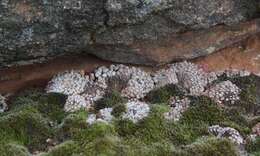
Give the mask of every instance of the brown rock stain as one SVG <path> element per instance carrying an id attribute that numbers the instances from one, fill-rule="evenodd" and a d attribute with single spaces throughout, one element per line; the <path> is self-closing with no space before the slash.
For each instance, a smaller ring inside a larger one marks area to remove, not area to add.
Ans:
<path id="1" fill-rule="evenodd" d="M 45 87 L 51 78 L 58 73 L 63 72 L 69 70 L 79 70 L 82 74 L 86 74 L 94 71 L 97 67 L 104 66 L 108 66 L 112 64 L 112 62 L 101 60 L 95 57 L 88 55 L 80 55 L 76 56 L 65 56 L 51 60 L 45 63 L 41 63 L 30 65 L 26 65 L 17 67 L 13 67 L 5 69 L 0 70 L 0 93 L 14 93 L 27 88 L 36 87 Z M 147 71 L 154 70 L 154 68 L 143 66 L 138 66 Z"/>
<path id="2" fill-rule="evenodd" d="M 239 25 L 230 27 L 222 25 L 220 25 L 210 29 L 193 31 L 188 32 L 177 35 L 175 34 L 169 35 L 170 37 L 165 38 L 158 41 L 154 41 L 136 42 L 128 46 L 130 48 L 139 50 L 135 52 L 139 55 L 159 64 L 163 64 L 169 62 L 187 58 L 191 58 L 191 59 L 195 58 L 199 56 L 206 55 L 220 50 L 224 48 L 229 47 L 244 40 L 252 35 L 260 32 L 260 28 L 259 26 L 260 20 L 255 20 L 243 23 Z"/>
<path id="3" fill-rule="evenodd" d="M 31 4 L 29 4 L 25 2 L 18 2 L 20 3 L 16 3 L 13 8 L 12 11 L 14 13 L 18 15 L 23 17 L 26 20 L 24 21 L 30 22 L 31 22 L 31 21 L 33 18 L 38 16 L 38 17 L 42 15 L 42 12 L 38 10 L 37 9 L 36 7 L 32 7 Z"/>
<path id="4" fill-rule="evenodd" d="M 260 52 L 260 34 L 258 34 L 251 37 L 249 37 L 245 40 L 231 47 L 226 48 L 208 56 L 200 58 L 194 60 L 194 62 L 199 64 L 202 65 L 206 65 L 209 69 L 211 71 L 217 71 L 229 69 L 246 70 L 247 70 L 256 74 L 260 74 L 260 58 L 259 60 Z"/>

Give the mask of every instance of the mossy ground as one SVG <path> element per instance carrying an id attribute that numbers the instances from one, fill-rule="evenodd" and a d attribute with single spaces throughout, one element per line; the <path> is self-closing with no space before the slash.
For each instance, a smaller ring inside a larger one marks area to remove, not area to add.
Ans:
<path id="1" fill-rule="evenodd" d="M 247 81 L 252 82 L 248 80 L 241 79 L 240 81 L 245 83 L 242 94 L 246 93 L 242 98 L 244 104 L 247 100 L 250 104 L 250 109 L 246 106 L 224 108 L 220 108 L 215 102 L 206 97 L 189 97 L 191 100 L 191 105 L 178 122 L 170 121 L 164 118 L 163 113 L 170 109 L 167 105 L 168 101 L 171 96 L 184 96 L 175 86 L 167 86 L 158 90 L 152 91 L 145 99 L 153 104 L 149 116 L 135 124 L 131 121 L 120 118 L 120 114 L 126 109 L 120 105 L 126 101 L 116 92 L 111 92 L 101 100 L 97 110 L 107 107 L 115 107 L 114 115 L 118 117 L 111 124 L 101 123 L 96 123 L 90 126 L 85 122 L 89 112 L 82 110 L 77 112 L 68 114 L 63 111 L 63 107 L 66 97 L 58 94 L 47 94 L 41 91 L 26 91 L 11 100 L 10 110 L 0 116 L 0 151 L 4 156 L 29 155 L 29 151 L 31 152 L 39 150 L 44 152 L 40 156 L 63 156 L 82 155 L 91 156 L 95 155 L 110 156 L 133 156 L 137 155 L 144 156 L 170 156 L 174 155 L 179 156 L 189 156 L 193 155 L 206 156 L 212 155 L 217 156 L 233 156 L 238 155 L 235 145 L 228 140 L 217 138 L 209 134 L 207 128 L 212 125 L 218 124 L 235 128 L 244 136 L 248 135 L 251 131 L 254 122 L 260 121 L 256 118 L 253 120 L 248 119 L 248 114 L 252 115 L 255 111 L 251 110 L 251 105 L 257 105 L 254 94 L 256 90 Z M 259 142 L 260 141 L 247 145 L 247 150 L 256 155 L 260 153 Z M 47 144 L 45 140 L 49 138 L 56 140 L 60 144 L 47 151 Z M 235 82 L 239 80 L 231 80 Z"/>
<path id="2" fill-rule="evenodd" d="M 97 111 L 104 108 L 108 108 L 111 107 L 116 109 L 113 112 L 114 115 L 119 116 L 121 116 L 119 115 L 127 109 L 124 106 L 124 104 L 128 101 L 119 94 L 121 93 L 115 90 L 113 90 L 105 94 L 105 96 L 99 100 L 95 102 L 95 111 Z"/>
<path id="3" fill-rule="evenodd" d="M 248 144 L 247 143 L 246 149 L 248 152 L 254 154 L 258 156 L 259 154 L 260 156 L 260 137 L 257 137 L 255 141 Z"/>

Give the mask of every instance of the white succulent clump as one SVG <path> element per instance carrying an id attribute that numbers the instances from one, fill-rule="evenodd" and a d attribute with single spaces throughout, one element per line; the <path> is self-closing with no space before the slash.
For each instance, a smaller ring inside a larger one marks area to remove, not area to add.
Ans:
<path id="1" fill-rule="evenodd" d="M 153 80 L 155 84 L 156 88 L 164 87 L 165 86 L 169 84 L 177 84 L 178 82 L 177 76 L 173 68 L 170 68 L 166 69 L 162 69 L 156 72 L 153 76 Z"/>
<path id="2" fill-rule="evenodd" d="M 204 72 L 202 68 L 200 68 L 196 65 L 192 63 L 184 61 L 185 62 L 178 63 L 171 65 L 171 69 L 172 67 L 175 71 L 178 79 L 178 85 L 179 85 L 186 90 L 187 90 L 190 95 L 196 95 L 194 96 L 200 95 L 202 94 L 206 86 L 208 85 L 209 81 L 213 81 L 212 73 L 211 75 L 208 75 L 208 73 Z"/>
<path id="3" fill-rule="evenodd" d="M 97 122 L 99 122 L 110 123 L 113 119 L 114 118 L 112 114 L 111 114 L 113 110 L 112 108 L 106 108 L 99 110 L 98 114 L 90 114 L 87 119 L 86 122 L 91 125 Z"/>
<path id="4" fill-rule="evenodd" d="M 224 81 L 217 84 L 211 87 L 205 91 L 205 95 L 215 100 L 217 103 L 222 104 L 225 102 L 227 102 L 233 104 L 238 100 L 240 99 L 239 96 L 241 89 L 239 88 L 234 84 L 231 81 L 227 80 L 229 81 Z"/>
<path id="5" fill-rule="evenodd" d="M 126 112 L 121 116 L 125 119 L 128 119 L 134 122 L 135 123 L 136 123 L 140 120 L 141 120 L 149 115 L 150 109 L 149 105 L 146 103 L 139 101 L 128 101 L 130 102 L 126 103 Z"/>
<path id="6" fill-rule="evenodd" d="M 122 81 L 126 81 L 126 86 L 127 87 L 122 90 L 122 96 L 124 96 L 130 98 L 134 98 L 139 99 L 144 97 L 148 92 L 154 88 L 154 83 L 151 77 L 151 75 L 138 68 L 125 66 L 126 65 L 112 65 L 108 68 L 103 66 L 95 70 L 94 74 L 96 79 L 97 79 L 96 84 L 98 81 L 100 87 L 105 89 L 108 86 L 107 81 L 110 78 L 115 77 L 119 77 Z"/>
<path id="7" fill-rule="evenodd" d="M 130 77 L 131 73 L 132 75 L 132 71 L 131 69 L 135 67 L 133 67 L 131 68 L 127 66 L 123 65 L 119 64 L 121 65 L 112 65 L 109 67 L 102 66 L 98 68 L 94 71 L 94 75 L 98 82 L 99 81 L 104 81 L 104 82 L 109 78 L 116 76 L 125 77 Z"/>
<path id="8" fill-rule="evenodd" d="M 122 96 L 124 97 L 138 99 L 145 97 L 146 94 L 150 92 L 150 91 L 154 89 L 154 82 L 150 74 L 148 74 L 145 72 L 139 69 L 135 68 L 134 70 L 133 68 L 133 73 L 132 73 L 130 78 L 127 84 L 126 89 L 125 87 L 122 91 Z"/>
<path id="9" fill-rule="evenodd" d="M 55 76 L 49 83 L 46 89 L 47 92 L 61 93 L 67 95 L 79 94 L 83 92 L 87 84 L 88 80 L 85 76 L 84 74 L 83 74 L 79 71 L 66 71 L 68 72 L 61 73 Z"/>
<path id="10" fill-rule="evenodd" d="M 49 92 L 56 92 L 71 96 L 66 103 L 65 110 L 68 111 L 75 111 L 83 107 L 88 107 L 94 104 L 94 102 L 101 98 L 105 95 L 106 91 L 114 87 L 113 83 L 120 83 L 114 86 L 120 86 L 119 91 L 122 96 L 132 100 L 136 100 L 144 98 L 151 90 L 170 84 L 175 84 L 184 90 L 186 94 L 195 96 L 206 95 L 212 98 L 218 102 L 224 101 L 231 101 L 231 103 L 237 99 L 240 92 L 239 88 L 228 82 L 224 82 L 217 85 L 206 90 L 210 83 L 217 79 L 217 77 L 220 73 L 213 72 L 209 73 L 204 71 L 203 69 L 196 65 L 185 61 L 169 65 L 167 69 L 162 69 L 154 73 L 146 72 L 136 67 L 130 67 L 123 65 L 112 65 L 108 67 L 102 66 L 98 68 L 93 72 L 87 75 L 83 72 L 79 71 L 70 71 L 56 75 L 49 83 L 46 89 Z M 249 73 L 238 73 L 241 75 L 246 75 Z M 87 104 L 83 104 L 83 96 Z M 120 84 L 121 80 L 123 84 Z"/>
<path id="11" fill-rule="evenodd" d="M 250 142 L 255 142 L 258 136 L 257 134 L 250 134 L 247 138 L 247 140 L 252 141 Z"/>
<path id="12" fill-rule="evenodd" d="M 97 120 L 97 118 L 96 114 L 92 114 L 88 115 L 88 117 L 86 121 L 89 125 L 90 125 L 94 124 Z"/>
<path id="13" fill-rule="evenodd" d="M 105 90 L 98 85 L 99 84 L 93 83 L 95 84 L 90 84 L 86 87 L 85 91 L 80 95 L 84 97 L 86 101 L 92 105 L 94 104 L 94 102 L 102 98 L 105 94 Z"/>
<path id="14" fill-rule="evenodd" d="M 99 118 L 107 122 L 111 122 L 113 118 L 113 115 L 111 114 L 113 110 L 112 108 L 103 108 L 105 109 L 101 109 L 99 112 Z"/>
<path id="15" fill-rule="evenodd" d="M 143 102 L 139 101 L 128 101 L 130 102 L 126 103 L 126 111 L 122 116 L 123 119 L 128 119 L 134 122 L 135 123 L 149 115 L 150 108 L 149 105 Z M 113 120 L 114 116 L 112 114 L 113 108 L 106 108 L 99 110 L 100 111 L 96 114 L 92 114 L 88 116 L 87 121 L 88 124 L 92 124 L 99 121 L 107 123 L 109 123 Z"/>
<path id="16" fill-rule="evenodd" d="M 67 112 L 73 112 L 77 111 L 81 109 L 85 109 L 89 107 L 90 107 L 90 103 L 87 101 L 86 101 L 84 97 L 80 95 L 72 95 L 68 96 L 68 97 L 65 104 L 64 109 Z"/>
<path id="17" fill-rule="evenodd" d="M 210 84 L 214 81 L 217 80 L 219 75 L 218 74 L 220 73 L 216 72 L 210 72 L 206 74 L 208 76 L 206 77 L 207 79 L 208 84 Z"/>
<path id="18" fill-rule="evenodd" d="M 187 97 L 182 99 L 179 97 L 172 97 L 170 100 L 170 111 L 165 113 L 164 115 L 166 119 L 177 121 L 181 118 L 182 114 L 188 109 L 190 104 L 190 100 Z"/>
<path id="19" fill-rule="evenodd" d="M 0 113 L 2 113 L 6 110 L 7 110 L 6 96 L 5 98 L 4 96 L 0 94 Z"/>
<path id="20" fill-rule="evenodd" d="M 234 69 L 230 70 L 227 70 L 223 72 L 228 76 L 226 77 L 242 77 L 249 76 L 251 73 L 249 71 L 243 70 L 239 70 Z"/>
<path id="21" fill-rule="evenodd" d="M 244 144 L 244 140 L 243 138 L 237 130 L 233 128 L 229 127 L 221 127 L 218 125 L 213 125 L 208 128 L 208 131 L 214 135 L 220 138 L 226 137 L 226 138 L 230 139 L 230 140 L 238 145 L 240 145 Z"/>

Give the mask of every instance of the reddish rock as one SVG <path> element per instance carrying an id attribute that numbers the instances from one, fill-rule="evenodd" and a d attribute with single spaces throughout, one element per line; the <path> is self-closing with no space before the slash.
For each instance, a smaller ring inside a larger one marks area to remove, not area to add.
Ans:
<path id="1" fill-rule="evenodd" d="M 238 43 L 232 46 L 221 50 L 216 53 L 212 54 L 208 56 L 197 59 L 192 62 L 194 62 L 203 66 L 207 68 L 211 71 L 217 71 L 229 69 L 247 70 L 256 74 L 260 75 L 260 33 L 253 35 Z"/>
<path id="2" fill-rule="evenodd" d="M 106 60 L 108 59 L 117 62 L 124 62 L 138 64 L 157 65 L 185 59 L 191 59 L 196 58 L 201 56 L 205 56 L 223 49 L 229 47 L 242 41 L 255 34 L 260 32 L 260 18 L 252 21 L 244 23 L 234 26 L 229 26 L 221 25 L 208 29 L 194 31 L 190 31 L 185 33 L 177 34 L 169 34 L 168 37 L 159 40 L 149 41 L 135 41 L 127 45 L 120 45 L 102 44 L 92 45 L 94 46 L 88 50 L 98 56 Z"/>
<path id="3" fill-rule="evenodd" d="M 83 72 L 91 72 L 95 69 L 100 66 L 108 66 L 112 64 L 111 62 L 98 59 L 98 58 L 88 55 L 78 55 L 76 56 L 66 56 L 54 59 L 45 63 L 41 63 L 30 65 L 26 65 L 17 67 L 13 67 L 5 69 L 0 70 L 0 93 L 14 93 L 18 91 L 26 88 L 35 87 L 46 87 L 47 83 L 55 74 L 69 70 L 80 70 Z M 142 66 L 142 68 L 146 70 L 150 70 L 154 68 Z"/>
<path id="4" fill-rule="evenodd" d="M 103 61 L 94 57 L 88 56 L 66 56 L 68 57 L 64 57 L 58 58 L 48 62 L 40 64 L 28 65 L 18 67 L 14 67 L 7 69 L 0 70 L 0 93 L 12 93 L 20 90 L 25 88 L 34 87 L 38 87 L 45 86 L 48 81 L 52 78 L 52 76 L 60 72 L 61 72 L 74 69 L 75 70 L 83 70 L 87 72 L 93 71 L 93 70 L 99 66 L 104 65 L 108 65 L 112 63 L 105 61 Z"/>
<path id="5" fill-rule="evenodd" d="M 159 43 L 134 43 L 132 48 L 141 48 L 147 53 L 139 53 L 147 58 L 149 60 L 153 60 L 162 63 L 169 62 L 174 57 L 179 57 L 178 54 L 181 53 L 192 58 L 193 54 L 188 51 L 192 50 L 203 51 L 209 53 L 219 50 L 217 52 L 205 57 L 200 58 L 192 61 L 207 68 L 207 70 L 214 71 L 232 69 L 247 70 L 260 75 L 260 36 L 258 20 L 248 22 L 233 28 L 222 26 L 218 26 L 212 29 L 185 33 L 182 37 L 176 36 L 170 39 L 169 38 Z M 101 60 L 91 56 L 86 55 L 84 56 L 79 55 L 77 56 L 68 56 L 55 59 L 46 63 L 14 67 L 0 70 L 0 93 L 10 93 L 18 91 L 25 88 L 36 86 L 45 86 L 52 76 L 60 72 L 71 69 L 82 70 L 86 72 L 91 72 L 98 66 L 111 64 L 111 62 Z M 147 70 L 152 70 L 156 67 L 148 67 Z"/>
<path id="6" fill-rule="evenodd" d="M 58 1 L 52 0 L 1 0 L 0 7 L 0 68 L 7 66 L 48 60 L 63 55 L 75 54 L 80 52 L 85 53 L 91 53 L 104 59 L 116 62 L 138 64 L 158 64 L 180 59 L 189 59 L 215 52 L 220 49 L 236 42 L 245 36 L 259 30 L 257 25 L 255 30 L 246 25 L 250 23 L 240 25 L 241 22 L 248 21 L 257 17 L 258 12 L 257 0 L 62 0 Z M 227 25 L 214 27 L 217 25 Z"/>

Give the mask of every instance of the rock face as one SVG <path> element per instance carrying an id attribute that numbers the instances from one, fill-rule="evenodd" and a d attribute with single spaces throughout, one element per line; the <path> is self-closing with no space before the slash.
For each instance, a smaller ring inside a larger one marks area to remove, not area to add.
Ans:
<path id="1" fill-rule="evenodd" d="M 257 75 L 260 75 L 260 53 L 259 55 L 260 47 L 260 33 L 256 33 L 258 34 L 253 35 L 238 43 L 230 47 L 226 48 L 223 49 L 213 54 L 193 60 L 193 62 L 202 66 L 208 70 L 211 71 L 235 70 L 246 70 L 251 72 Z"/>
<path id="2" fill-rule="evenodd" d="M 259 27 L 257 23 L 253 24 L 248 28 L 243 25 L 237 26 L 237 23 L 247 20 L 253 17 L 256 12 L 257 0 L 151 0 L 44 0 L 40 1 L 36 0 L 0 0 L 0 66 L 4 66 L 14 64 L 19 64 L 43 61 L 50 58 L 70 53 L 84 52 L 91 53 L 104 59 L 125 63 L 146 64 L 153 64 L 166 63 L 178 59 L 188 59 L 212 53 L 226 46 L 239 40 L 245 36 L 258 31 Z M 219 24 L 226 26 L 221 26 L 208 30 L 206 29 Z M 234 25 L 229 27 L 226 25 Z"/>

